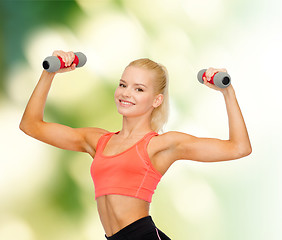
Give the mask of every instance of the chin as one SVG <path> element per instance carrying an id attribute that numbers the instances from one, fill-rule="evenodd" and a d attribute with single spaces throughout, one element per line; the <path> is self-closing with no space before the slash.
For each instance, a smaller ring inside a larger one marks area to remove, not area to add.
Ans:
<path id="1" fill-rule="evenodd" d="M 135 113 L 123 110 L 118 109 L 118 113 L 125 117 L 134 117 L 137 115 Z"/>
<path id="2" fill-rule="evenodd" d="M 143 113 L 139 113 L 141 112 L 134 111 L 131 109 L 124 109 L 118 108 L 117 110 L 119 114 L 120 114 L 124 117 L 139 117 L 143 115 L 145 114 Z"/>

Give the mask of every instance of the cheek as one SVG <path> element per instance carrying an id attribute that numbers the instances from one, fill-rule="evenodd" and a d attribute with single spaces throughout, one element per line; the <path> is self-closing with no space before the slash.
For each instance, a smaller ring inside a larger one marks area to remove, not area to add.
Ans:
<path id="1" fill-rule="evenodd" d="M 119 89 L 117 87 L 114 93 L 114 96 L 115 98 L 118 97 L 120 93 L 119 94 Z"/>
<path id="2" fill-rule="evenodd" d="M 150 108 L 152 106 L 153 102 L 153 100 L 151 96 L 144 96 L 138 100 L 140 101 L 140 102 L 144 104 L 145 107 L 146 105 L 146 108 Z"/>
<path id="3" fill-rule="evenodd" d="M 117 88 L 114 93 L 114 100 L 116 104 L 118 101 L 119 91 Z"/>

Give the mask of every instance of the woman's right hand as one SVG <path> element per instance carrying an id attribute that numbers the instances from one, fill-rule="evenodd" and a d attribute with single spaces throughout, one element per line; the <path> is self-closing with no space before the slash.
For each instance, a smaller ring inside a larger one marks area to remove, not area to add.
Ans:
<path id="1" fill-rule="evenodd" d="M 52 56 L 61 57 L 63 61 L 65 64 L 66 68 L 59 69 L 56 73 L 62 73 L 71 71 L 75 70 L 76 66 L 75 62 L 74 64 L 73 62 L 75 58 L 75 54 L 71 51 L 67 52 L 60 50 L 55 50 L 52 55 Z"/>

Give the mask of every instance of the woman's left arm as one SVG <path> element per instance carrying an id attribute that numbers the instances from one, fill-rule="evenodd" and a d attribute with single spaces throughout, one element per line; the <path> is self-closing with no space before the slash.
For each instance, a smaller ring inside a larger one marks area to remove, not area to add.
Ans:
<path id="1" fill-rule="evenodd" d="M 174 160 L 185 159 L 207 162 L 226 161 L 240 158 L 248 155 L 252 152 L 252 148 L 243 116 L 241 111 L 232 85 L 230 85 L 226 88 L 222 89 L 217 87 L 214 85 L 207 82 L 214 73 L 220 71 L 227 71 L 224 69 L 217 69 L 209 68 L 206 73 L 207 77 L 204 81 L 205 85 L 211 88 L 219 91 L 223 94 L 226 106 L 229 124 L 229 140 L 223 140 L 211 138 L 200 138 L 192 136 L 188 134 L 176 132 L 169 132 L 170 137 L 171 147 L 169 152 Z"/>

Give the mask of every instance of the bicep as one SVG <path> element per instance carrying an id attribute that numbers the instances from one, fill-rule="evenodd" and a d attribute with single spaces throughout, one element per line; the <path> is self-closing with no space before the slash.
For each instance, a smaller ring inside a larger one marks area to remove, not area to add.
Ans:
<path id="1" fill-rule="evenodd" d="M 41 141 L 51 145 L 62 149 L 83 152 L 87 152 L 92 153 L 95 151 L 94 146 L 90 144 L 87 140 L 87 135 L 93 132 L 95 132 L 95 128 L 74 128 L 56 123 L 39 122 L 33 125 L 32 131 L 26 133 L 31 136 Z"/>
<path id="2" fill-rule="evenodd" d="M 188 134 L 183 133 L 179 133 L 175 132 L 173 137 L 174 141 L 173 147 L 173 151 L 175 159 L 178 160 L 182 159 L 198 161 L 205 162 L 211 162 L 224 161 L 236 159 L 242 157 L 242 156 L 235 144 L 228 140 L 224 140 L 213 138 L 201 138 L 193 136 Z"/>

